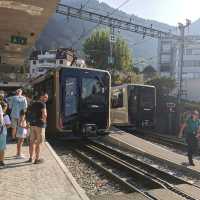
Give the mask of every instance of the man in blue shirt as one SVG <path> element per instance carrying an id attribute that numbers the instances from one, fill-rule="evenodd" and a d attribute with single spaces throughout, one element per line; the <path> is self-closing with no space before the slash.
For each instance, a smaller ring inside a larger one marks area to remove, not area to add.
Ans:
<path id="1" fill-rule="evenodd" d="M 9 105 L 11 110 L 11 114 L 12 130 L 12 138 L 14 139 L 16 138 L 16 134 L 17 126 L 20 115 L 21 110 L 26 110 L 27 108 L 27 101 L 25 97 L 23 96 L 22 95 L 22 91 L 21 89 L 17 89 L 16 91 L 16 95 L 12 97 Z"/>

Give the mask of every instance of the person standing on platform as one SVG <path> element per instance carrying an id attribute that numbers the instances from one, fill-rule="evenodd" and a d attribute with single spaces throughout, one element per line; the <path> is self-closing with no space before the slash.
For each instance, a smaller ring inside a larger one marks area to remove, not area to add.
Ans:
<path id="1" fill-rule="evenodd" d="M 196 151 L 197 151 L 198 145 L 198 138 L 200 135 L 200 127 L 199 112 L 195 110 L 194 112 L 193 110 L 191 117 L 187 119 L 187 120 L 183 125 L 180 130 L 179 134 L 179 138 L 182 138 L 184 129 L 186 129 L 186 133 L 185 138 L 186 136 L 186 142 L 188 146 L 187 148 L 188 154 L 189 165 L 195 166 L 194 162 L 193 161 L 193 156 Z"/>
<path id="2" fill-rule="evenodd" d="M 45 138 L 45 131 L 47 120 L 47 113 L 46 104 L 45 104 L 48 100 L 48 94 L 46 93 L 39 95 L 39 100 L 32 103 L 31 107 L 29 110 L 31 116 L 28 118 L 30 119 L 29 122 L 31 127 L 30 138 L 29 151 L 30 157 L 28 161 L 28 162 L 32 162 L 33 156 L 34 150 L 35 152 L 35 159 L 34 164 L 38 164 L 44 161 L 40 158 L 41 144 L 44 142 Z"/>
<path id="3" fill-rule="evenodd" d="M 5 164 L 4 163 L 4 153 L 6 145 L 6 135 L 4 133 L 4 125 L 3 110 L 1 104 L 0 105 L 0 165 L 2 168 Z"/>
<path id="4" fill-rule="evenodd" d="M 22 95 L 22 91 L 21 89 L 17 89 L 16 91 L 16 95 L 12 97 L 11 101 L 10 102 L 11 115 L 12 127 L 12 139 L 15 139 L 16 137 L 16 133 L 17 129 L 18 121 L 20 117 L 20 113 L 22 109 L 23 110 L 25 111 L 27 108 L 27 101 L 25 97 L 23 96 Z"/>
<path id="5" fill-rule="evenodd" d="M 16 157 L 19 158 L 24 158 L 24 156 L 25 155 L 21 154 L 21 150 L 24 140 L 27 136 L 28 132 L 28 125 L 26 119 L 26 112 L 23 110 L 21 110 L 20 115 L 19 122 L 18 120 L 17 132 L 16 137 L 18 138 L 17 149 Z"/>
<path id="6" fill-rule="evenodd" d="M 4 154 L 6 147 L 7 128 L 9 128 L 11 124 L 11 122 L 9 116 L 5 114 L 8 106 L 4 101 L 1 101 L 0 106 L 0 167 L 4 167 L 5 166 L 4 161 Z"/>

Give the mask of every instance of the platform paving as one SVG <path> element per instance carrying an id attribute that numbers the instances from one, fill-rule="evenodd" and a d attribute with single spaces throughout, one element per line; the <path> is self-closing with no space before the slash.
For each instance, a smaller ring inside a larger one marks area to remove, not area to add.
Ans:
<path id="1" fill-rule="evenodd" d="M 0 169 L 0 200 L 8 199 L 11 200 L 75 200 L 89 200 L 84 191 L 76 182 L 69 171 L 47 142 L 43 146 L 42 156 L 44 159 L 44 163 L 39 164 L 35 164 L 27 163 L 28 157 L 28 147 L 23 147 L 23 152 L 27 158 L 23 159 L 16 159 L 15 155 L 16 151 L 16 144 L 11 144 L 7 145 L 7 148 L 5 158 L 6 167 L 4 169 Z"/>
<path id="2" fill-rule="evenodd" d="M 165 160 L 183 167 L 187 167 L 183 165 L 188 162 L 187 156 L 179 154 L 175 152 L 169 150 L 158 145 L 140 138 L 134 135 L 113 127 L 111 130 L 111 134 L 110 134 L 103 139 L 106 141 L 108 141 L 116 143 L 122 146 L 126 146 L 147 154 L 152 155 L 160 159 Z M 194 159 L 195 166 L 186 166 L 190 169 L 194 172 L 200 172 L 200 161 L 198 160 Z"/>

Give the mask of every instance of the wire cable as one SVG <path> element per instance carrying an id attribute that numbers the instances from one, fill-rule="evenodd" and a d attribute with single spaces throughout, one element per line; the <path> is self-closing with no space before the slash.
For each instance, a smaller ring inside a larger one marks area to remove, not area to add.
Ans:
<path id="1" fill-rule="evenodd" d="M 77 44 L 81 39 L 85 37 L 91 32 L 95 29 L 101 24 L 99 23 L 97 24 L 86 32 L 85 35 L 83 35 L 77 39 L 77 40 L 73 45 L 73 46 Z M 119 5 L 120 6 L 115 9 L 110 13 L 105 17 L 108 17 L 112 15 L 120 8 L 129 2 L 131 0 L 126 0 L 126 1 Z"/>

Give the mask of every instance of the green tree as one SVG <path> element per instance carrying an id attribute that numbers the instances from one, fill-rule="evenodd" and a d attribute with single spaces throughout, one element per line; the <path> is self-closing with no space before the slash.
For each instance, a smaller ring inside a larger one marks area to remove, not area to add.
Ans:
<path id="1" fill-rule="evenodd" d="M 83 45 L 83 50 L 85 54 L 89 58 L 86 60 L 86 64 L 90 66 L 95 66 L 95 68 L 105 69 L 109 69 L 126 70 L 132 69 L 131 68 L 133 62 L 131 53 L 125 40 L 120 37 L 117 37 L 116 42 L 112 44 L 112 50 L 114 61 L 113 65 L 108 63 L 108 59 L 110 55 L 110 35 L 109 31 L 105 30 L 101 30 L 99 29 L 92 33 L 90 37 L 86 39 Z"/>
<path id="2" fill-rule="evenodd" d="M 134 67 L 134 65 L 132 68 L 133 72 L 137 73 L 135 74 L 140 74 L 140 69 L 138 67 Z"/>
<path id="3" fill-rule="evenodd" d="M 156 76 L 157 72 L 151 65 L 149 65 L 145 67 L 143 71 L 144 78 L 145 80 L 154 78 Z"/>
<path id="4" fill-rule="evenodd" d="M 139 75 L 132 71 L 122 71 L 116 70 L 112 70 L 110 71 L 112 79 L 112 83 L 113 87 L 115 85 L 119 85 L 125 83 L 129 83 L 144 84 L 143 80 L 142 75 Z"/>

